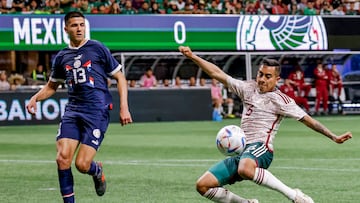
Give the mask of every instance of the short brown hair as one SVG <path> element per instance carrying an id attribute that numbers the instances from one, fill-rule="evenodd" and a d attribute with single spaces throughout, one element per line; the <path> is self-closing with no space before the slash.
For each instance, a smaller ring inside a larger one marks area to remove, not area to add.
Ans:
<path id="1" fill-rule="evenodd" d="M 275 70 L 278 77 L 281 73 L 281 67 L 279 61 L 274 59 L 264 58 L 260 64 L 260 66 L 271 66 L 275 67 Z"/>
<path id="2" fill-rule="evenodd" d="M 76 17 L 80 17 L 85 18 L 85 16 L 80 12 L 76 11 L 72 11 L 68 13 L 67 13 L 64 18 L 65 22 L 65 24 L 67 24 L 69 20 L 70 19 Z"/>

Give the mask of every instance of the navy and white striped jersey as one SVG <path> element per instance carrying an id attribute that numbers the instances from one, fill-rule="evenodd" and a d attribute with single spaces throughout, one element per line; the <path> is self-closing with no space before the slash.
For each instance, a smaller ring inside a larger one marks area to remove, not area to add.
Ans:
<path id="1" fill-rule="evenodd" d="M 109 50 L 100 42 L 92 40 L 89 40 L 80 47 L 75 48 L 70 46 L 60 51 L 56 56 L 53 61 L 50 80 L 54 82 L 63 82 L 67 85 L 69 100 L 68 106 L 71 107 L 78 108 L 101 109 L 108 108 L 112 101 L 111 94 L 109 93 L 107 79 L 110 76 L 121 70 L 121 66 L 115 58 L 111 54 Z"/>

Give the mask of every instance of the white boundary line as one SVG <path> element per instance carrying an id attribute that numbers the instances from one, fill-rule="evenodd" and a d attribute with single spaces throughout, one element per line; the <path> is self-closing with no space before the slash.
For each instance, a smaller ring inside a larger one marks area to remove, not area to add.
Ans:
<path id="1" fill-rule="evenodd" d="M 166 166 L 173 167 L 190 167 L 188 166 L 197 167 L 207 167 L 220 160 L 205 159 L 207 160 L 193 160 L 189 159 L 189 160 L 185 159 L 181 160 L 175 159 L 165 159 L 163 160 L 134 160 L 112 161 L 103 161 L 104 164 L 113 165 L 122 165 L 145 166 L 157 166 L 162 167 Z M 360 172 L 360 168 L 354 169 L 356 168 L 331 168 L 309 167 L 283 166 L 274 166 L 269 169 L 288 170 L 293 170 L 316 171 L 323 171 L 346 172 Z M 15 164 L 55 164 L 55 161 L 47 160 L 26 160 L 4 159 L 0 159 L 0 163 Z M 339 161 L 344 159 L 306 159 L 313 161 Z M 290 160 L 290 159 L 282 159 L 278 159 L 279 161 L 284 160 Z M 347 160 L 360 160 L 360 159 L 345 159 Z M 297 159 L 302 161 L 304 159 Z M 291 159 L 292 160 L 296 160 L 296 159 Z"/>

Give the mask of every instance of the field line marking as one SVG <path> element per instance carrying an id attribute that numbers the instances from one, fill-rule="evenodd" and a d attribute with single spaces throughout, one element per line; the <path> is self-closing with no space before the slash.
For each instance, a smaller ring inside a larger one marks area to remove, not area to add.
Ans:
<path id="1" fill-rule="evenodd" d="M 180 160 L 176 159 L 172 160 L 168 159 L 166 160 L 133 160 L 113 161 L 107 160 L 109 161 L 103 161 L 104 164 L 115 165 L 123 165 L 146 166 L 156 166 L 185 167 L 189 166 L 198 167 L 207 167 L 212 164 L 219 160 L 209 160 L 211 159 L 205 160 Z M 271 169 L 286 170 L 295 170 L 318 171 L 329 171 L 340 172 L 338 171 L 345 172 L 360 172 L 360 169 L 342 168 L 326 168 L 306 167 L 284 166 L 272 166 Z M 47 160 L 20 160 L 4 159 L 0 159 L 0 163 L 29 164 L 55 164 L 55 161 Z"/>

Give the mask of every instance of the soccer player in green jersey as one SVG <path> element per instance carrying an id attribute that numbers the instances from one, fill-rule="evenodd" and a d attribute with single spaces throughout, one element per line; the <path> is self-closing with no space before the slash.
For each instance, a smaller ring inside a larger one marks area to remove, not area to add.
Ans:
<path id="1" fill-rule="evenodd" d="M 246 199 L 241 197 L 222 187 L 222 186 L 244 180 L 250 180 L 258 184 L 279 192 L 295 203 L 313 203 L 312 198 L 304 194 L 298 189 L 293 189 L 286 185 L 277 178 L 267 169 L 271 164 L 273 157 L 273 142 L 281 122 L 284 117 L 291 117 L 301 122 L 310 128 L 324 135 L 336 143 L 340 144 L 352 138 L 352 132 L 347 132 L 341 135 L 336 135 L 318 121 L 314 119 L 305 112 L 289 97 L 276 88 L 277 83 L 280 79 L 281 68 L 278 61 L 271 59 L 264 59 L 260 65 L 257 74 L 256 80 L 246 81 L 238 80 L 233 78 L 224 72 L 216 65 L 205 60 L 193 53 L 189 47 L 180 46 L 179 51 L 185 56 L 190 59 L 212 78 L 216 79 L 227 87 L 243 101 L 243 110 L 241 122 L 241 128 L 243 129 L 247 139 L 247 145 L 243 153 L 240 155 L 227 158 L 215 164 L 199 178 L 196 184 L 197 191 L 203 196 L 215 202 L 226 203 L 258 203 L 257 199 Z"/>

